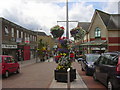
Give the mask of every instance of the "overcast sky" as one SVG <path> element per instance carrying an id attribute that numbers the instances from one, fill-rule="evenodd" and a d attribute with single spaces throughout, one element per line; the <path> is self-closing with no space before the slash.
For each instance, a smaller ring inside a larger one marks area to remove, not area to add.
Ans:
<path id="1" fill-rule="evenodd" d="M 58 25 L 66 27 L 64 22 L 58 22 L 57 24 L 57 21 L 65 21 L 66 19 L 66 0 L 0 0 L 1 5 L 0 6 L 0 17 L 4 17 L 4 18 L 9 20 L 19 25 L 20 25 L 25 28 L 32 30 L 38 30 L 42 29 L 43 30 L 49 35 L 50 35 L 50 28 L 58 24 Z M 120 0 L 68 0 L 69 2 L 69 20 L 77 21 L 82 22 L 90 22 L 96 8 L 97 9 L 104 11 L 108 13 L 112 13 L 117 14 L 118 12 L 118 1 Z M 76 22 L 72 23 L 74 22 L 68 24 L 70 29 L 76 27 L 77 25 L 77 23 Z"/>

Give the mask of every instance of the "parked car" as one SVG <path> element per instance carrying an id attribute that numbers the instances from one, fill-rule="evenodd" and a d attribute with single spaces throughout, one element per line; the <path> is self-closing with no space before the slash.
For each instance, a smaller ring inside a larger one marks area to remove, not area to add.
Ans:
<path id="1" fill-rule="evenodd" d="M 94 69 L 94 63 L 100 56 L 100 54 L 85 54 L 83 57 L 83 59 L 81 59 L 81 67 L 82 71 L 85 71 L 86 75 L 93 75 Z"/>
<path id="2" fill-rule="evenodd" d="M 93 76 L 94 80 L 98 80 L 104 84 L 109 90 L 110 88 L 110 90 L 119 88 L 119 90 L 120 90 L 120 52 L 108 52 L 110 53 L 105 53 L 100 56 L 98 60 L 94 63 L 95 67 L 95 70 Z"/>
<path id="3" fill-rule="evenodd" d="M 0 74 L 6 76 L 4 77 L 9 77 L 10 73 L 15 73 L 13 72 L 19 73 L 20 71 L 20 66 L 15 59 L 11 56 L 4 55 L 0 55 L 0 67 L 1 71 Z"/>

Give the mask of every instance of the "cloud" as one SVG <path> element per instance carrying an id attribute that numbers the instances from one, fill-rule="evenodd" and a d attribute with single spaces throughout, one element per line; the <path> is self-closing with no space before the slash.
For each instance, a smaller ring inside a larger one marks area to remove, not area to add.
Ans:
<path id="1" fill-rule="evenodd" d="M 61 25 L 59 26 L 64 26 L 66 29 L 66 24 L 65 22 L 61 22 L 57 23 L 57 21 L 65 21 L 66 19 L 66 0 L 3 0 L 1 1 L 0 10 L 0 17 L 3 17 L 26 28 L 34 30 L 43 28 L 42 29 L 48 34 L 50 34 L 50 28 L 57 24 Z M 94 8 L 92 4 L 86 5 L 85 3 L 86 0 L 84 2 L 80 0 L 68 0 L 68 1 L 73 3 L 69 3 L 69 20 L 81 21 L 87 22 L 85 21 L 90 21 L 92 17 L 94 12 Z M 110 11 L 110 7 L 113 8 L 113 5 L 109 3 L 108 2 L 107 7 L 103 8 L 103 10 Z M 77 25 L 76 21 L 75 23 L 69 23 L 69 27 L 70 29 L 76 27 Z M 112 3 L 112 0 L 111 1 Z"/>
<path id="2" fill-rule="evenodd" d="M 115 14 L 118 13 L 119 8 L 118 10 L 118 4 L 119 0 L 109 0 L 106 5 L 107 6 L 103 8 L 104 11 L 110 13 L 114 14 L 113 13 Z"/>

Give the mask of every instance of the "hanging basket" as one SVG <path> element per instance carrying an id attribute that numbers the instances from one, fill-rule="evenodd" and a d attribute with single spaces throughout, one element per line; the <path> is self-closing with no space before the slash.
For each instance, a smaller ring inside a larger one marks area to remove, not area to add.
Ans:
<path id="1" fill-rule="evenodd" d="M 58 38 L 62 36 L 64 32 L 63 30 L 54 30 L 50 32 L 52 33 L 50 34 L 52 34 L 54 38 Z"/>
<path id="2" fill-rule="evenodd" d="M 64 33 L 64 27 L 59 27 L 61 26 L 57 25 L 53 27 L 49 30 L 51 30 L 51 34 L 52 34 L 54 38 L 58 38 L 62 36 Z"/>

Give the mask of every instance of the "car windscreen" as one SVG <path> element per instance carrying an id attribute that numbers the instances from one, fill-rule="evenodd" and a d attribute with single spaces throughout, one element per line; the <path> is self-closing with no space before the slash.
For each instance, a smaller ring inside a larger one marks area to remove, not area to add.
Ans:
<path id="1" fill-rule="evenodd" d="M 86 58 L 87 61 L 92 62 L 96 61 L 100 56 L 101 55 L 87 55 Z"/>

